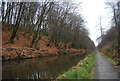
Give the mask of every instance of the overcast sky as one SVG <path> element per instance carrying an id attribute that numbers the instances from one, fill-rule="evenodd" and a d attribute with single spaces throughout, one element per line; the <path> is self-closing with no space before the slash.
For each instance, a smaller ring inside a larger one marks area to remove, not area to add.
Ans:
<path id="1" fill-rule="evenodd" d="M 86 26 L 89 31 L 89 35 L 90 37 L 94 42 L 97 47 L 98 42 L 97 44 L 96 40 L 100 35 L 100 31 L 99 20 L 101 19 L 99 19 L 101 16 L 102 20 L 101 18 L 102 23 L 101 23 L 104 30 L 104 31 L 108 30 L 110 26 L 110 22 L 112 14 L 109 8 L 106 7 L 109 7 L 105 4 L 106 0 L 75 0 L 77 1 L 74 1 L 78 3 L 82 1 L 82 3 L 80 7 L 80 10 L 81 8 L 82 6 L 82 11 L 81 9 L 80 12 L 83 16 L 83 18 L 84 18 L 86 22 Z M 78 7 L 79 9 L 79 6 Z"/>

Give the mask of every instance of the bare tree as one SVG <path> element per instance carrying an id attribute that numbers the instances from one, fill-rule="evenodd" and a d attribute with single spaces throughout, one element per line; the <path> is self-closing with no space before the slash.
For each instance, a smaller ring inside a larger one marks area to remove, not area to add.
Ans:
<path id="1" fill-rule="evenodd" d="M 16 23 L 13 30 L 12 35 L 10 38 L 10 42 L 9 40 L 10 43 L 14 43 L 14 38 L 15 40 L 16 35 L 19 25 L 20 22 L 24 11 L 24 3 L 22 2 L 21 1 L 20 5 L 17 18 L 16 21 Z"/>
<path id="2" fill-rule="evenodd" d="M 38 35 L 41 28 L 41 26 L 46 14 L 48 13 L 51 8 L 52 3 L 48 2 L 42 2 L 42 7 L 41 12 L 38 19 L 36 24 L 37 28 L 37 29 L 34 34 L 33 37 L 32 41 L 30 45 L 30 47 L 33 47 L 34 43 L 38 41 L 36 41 Z"/>

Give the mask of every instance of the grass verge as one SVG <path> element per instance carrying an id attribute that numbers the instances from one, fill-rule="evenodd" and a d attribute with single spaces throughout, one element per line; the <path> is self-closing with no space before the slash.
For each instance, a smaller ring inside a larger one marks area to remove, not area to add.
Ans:
<path id="1" fill-rule="evenodd" d="M 93 69 L 94 71 L 95 61 L 95 56 L 96 52 L 94 52 L 88 55 L 82 60 L 79 62 L 78 63 L 76 66 L 74 66 L 69 70 L 63 74 L 58 77 L 58 79 L 93 79 L 94 78 L 94 74 L 93 71 L 94 73 Z"/>
<path id="2" fill-rule="evenodd" d="M 111 64 L 116 65 L 118 64 L 118 61 L 115 60 L 108 56 L 105 56 L 106 58 Z"/>

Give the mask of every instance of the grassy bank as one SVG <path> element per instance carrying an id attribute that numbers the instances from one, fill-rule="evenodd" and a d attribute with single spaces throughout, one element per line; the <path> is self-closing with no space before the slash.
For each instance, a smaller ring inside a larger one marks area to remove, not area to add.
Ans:
<path id="1" fill-rule="evenodd" d="M 118 61 L 115 60 L 108 56 L 105 56 L 110 63 L 114 65 L 117 65 Z"/>
<path id="2" fill-rule="evenodd" d="M 94 71 L 95 59 L 95 54 L 97 53 L 94 52 L 88 55 L 75 66 L 74 66 L 69 70 L 63 74 L 58 77 L 58 79 L 90 79 L 94 78 L 94 73 L 93 69 Z"/>

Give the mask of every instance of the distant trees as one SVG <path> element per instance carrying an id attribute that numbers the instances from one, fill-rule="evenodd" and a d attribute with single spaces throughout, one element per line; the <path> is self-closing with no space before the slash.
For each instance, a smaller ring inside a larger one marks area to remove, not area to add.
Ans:
<path id="1" fill-rule="evenodd" d="M 120 43 L 120 1 L 118 1 L 117 3 L 107 2 L 108 5 L 109 5 L 113 12 L 112 13 L 113 13 L 113 19 L 112 20 L 113 22 L 111 24 L 113 26 L 111 28 L 109 31 L 107 31 L 107 34 L 102 37 L 102 41 L 100 45 L 103 46 L 105 44 L 105 41 L 107 43 L 107 41 L 110 41 L 111 40 L 112 41 L 112 40 L 115 40 L 115 38 L 118 40 L 118 43 L 120 45 L 119 43 Z M 114 26 L 115 28 L 113 28 Z M 117 31 L 117 30 L 119 30 Z M 104 43 L 103 43 L 104 42 Z"/>
<path id="2" fill-rule="evenodd" d="M 117 29 L 114 27 L 113 27 L 105 33 L 107 33 L 108 34 L 104 34 L 102 38 L 100 45 L 99 43 L 99 48 L 101 48 L 106 45 L 110 43 L 110 42 L 114 42 L 115 40 L 116 44 L 117 47 L 117 44 L 118 40 L 117 35 Z"/>
<path id="3" fill-rule="evenodd" d="M 116 3 L 109 3 L 108 1 L 108 3 L 111 7 L 113 11 L 113 18 L 114 22 L 112 23 L 114 23 L 116 28 L 118 29 L 118 33 L 119 33 L 120 27 L 119 22 L 120 24 L 120 1 L 118 0 L 118 2 Z"/>
<path id="4" fill-rule="evenodd" d="M 49 46 L 53 41 L 55 45 L 59 47 L 63 46 L 62 45 L 61 42 L 64 43 L 64 47 L 67 48 L 71 47 L 80 48 L 86 47 L 85 44 L 86 43 L 82 44 L 85 41 L 83 40 L 88 40 L 86 39 L 90 37 L 86 36 L 88 35 L 87 32 L 87 31 L 84 26 L 84 21 L 81 16 L 82 15 L 79 15 L 70 11 L 73 10 L 70 7 L 74 6 L 70 4 L 64 5 L 65 4 L 64 2 L 62 6 L 59 6 L 59 2 L 58 4 L 54 4 L 52 7 L 52 10 L 49 12 L 48 17 L 48 24 L 49 40 L 50 40 L 48 44 Z M 88 43 L 92 41 L 90 40 L 87 41 Z M 93 45 L 94 47 L 94 44 L 90 45 L 92 46 Z M 69 43 L 69 47 L 68 45 Z M 77 46 L 78 45 L 80 46 Z"/>
<path id="5" fill-rule="evenodd" d="M 114 59 L 114 60 L 119 61 L 119 60 L 120 58 L 119 54 L 120 52 L 120 1 L 118 0 L 119 1 L 115 3 L 109 2 L 106 3 L 110 6 L 111 10 L 112 8 L 113 18 L 112 19 L 113 23 L 112 21 L 111 26 L 112 24 L 111 29 L 110 29 L 106 32 L 107 33 L 102 36 L 102 40 L 100 44 L 99 43 L 99 48 L 102 49 L 103 52 L 105 52 L 105 54 L 109 56 Z M 120 65 L 120 64 L 118 61 L 118 65 Z"/>
<path id="6" fill-rule="evenodd" d="M 54 2 L 16 2 L 2 2 L 2 20 L 3 24 L 7 23 L 10 27 L 12 30 L 12 34 L 10 38 L 10 43 L 14 43 L 14 40 L 19 29 L 24 29 L 24 30 L 32 35 L 32 40 L 30 44 L 30 47 L 34 47 L 40 39 L 41 37 L 41 33 L 42 33 L 48 36 L 49 39 L 48 46 L 52 44 L 50 43 L 54 43 L 54 45 L 58 47 L 71 48 L 69 47 L 78 48 L 83 48 L 87 49 L 95 47 L 94 44 L 88 36 L 88 32 L 85 27 L 84 25 L 84 21 L 81 15 L 76 13 L 75 10 L 75 4 L 74 4 L 67 2 L 58 2 L 60 3 Z"/>

